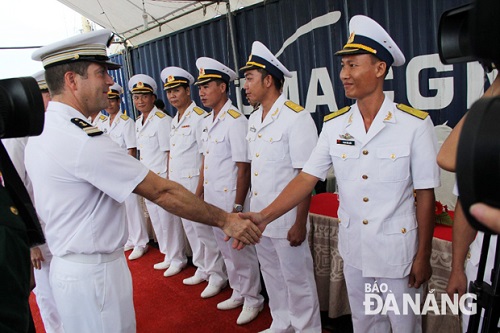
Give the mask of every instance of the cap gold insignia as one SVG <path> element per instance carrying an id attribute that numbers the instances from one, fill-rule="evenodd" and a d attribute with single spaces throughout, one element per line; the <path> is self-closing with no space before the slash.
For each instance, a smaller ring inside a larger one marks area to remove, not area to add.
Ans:
<path id="1" fill-rule="evenodd" d="M 355 32 L 351 32 L 347 42 L 347 44 L 349 44 L 353 42 L 355 37 Z"/>
<path id="2" fill-rule="evenodd" d="M 144 83 L 142 82 L 138 82 L 137 85 L 138 88 L 143 88 L 144 87 Z"/>
<path id="3" fill-rule="evenodd" d="M 250 62 L 252 58 L 252 54 L 250 54 L 248 59 L 247 62 Z"/>
<path id="4" fill-rule="evenodd" d="M 204 68 L 200 68 L 199 70 L 199 74 L 200 76 L 205 75 L 205 69 Z"/>
<path id="5" fill-rule="evenodd" d="M 173 75 L 169 75 L 167 79 L 167 82 L 171 82 L 175 80 L 175 77 Z"/>
<path id="6" fill-rule="evenodd" d="M 392 119 L 392 113 L 389 111 L 387 115 L 384 119 L 384 121 L 388 121 Z"/>
<path id="7" fill-rule="evenodd" d="M 78 60 L 80 56 L 78 55 L 80 54 L 75 54 L 74 57 L 74 59 Z"/>

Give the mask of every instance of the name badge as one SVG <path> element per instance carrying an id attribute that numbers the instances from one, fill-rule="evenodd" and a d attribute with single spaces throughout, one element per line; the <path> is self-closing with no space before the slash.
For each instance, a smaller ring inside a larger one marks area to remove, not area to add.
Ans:
<path id="1" fill-rule="evenodd" d="M 337 144 L 344 145 L 348 145 L 353 146 L 355 145 L 355 141 L 353 140 L 337 140 Z"/>

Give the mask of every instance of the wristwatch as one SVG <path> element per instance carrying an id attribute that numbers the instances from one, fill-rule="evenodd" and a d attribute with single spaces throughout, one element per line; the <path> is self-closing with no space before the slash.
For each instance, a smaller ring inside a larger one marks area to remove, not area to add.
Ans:
<path id="1" fill-rule="evenodd" d="M 235 212 L 242 212 L 243 210 L 243 206 L 239 204 L 234 204 L 233 208 Z"/>

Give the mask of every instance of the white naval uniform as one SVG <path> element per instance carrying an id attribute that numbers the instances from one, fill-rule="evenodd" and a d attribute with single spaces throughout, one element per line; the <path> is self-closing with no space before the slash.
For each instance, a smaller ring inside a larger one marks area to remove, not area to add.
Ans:
<path id="1" fill-rule="evenodd" d="M 204 110 L 198 107 L 193 101 L 185 111 L 183 116 L 179 121 L 179 113 L 174 116 L 170 133 L 170 144 L 171 148 L 170 152 L 169 175 L 170 179 L 179 183 L 194 193 L 197 187 L 199 178 L 202 157 L 201 150 L 202 119 L 208 115 Z M 211 226 L 206 225 L 182 219 L 185 232 L 193 252 L 193 263 L 197 268 L 195 275 L 205 280 L 209 281 L 212 285 L 217 286 L 223 285 L 227 280 L 223 259 L 217 245 L 213 231 Z"/>
<path id="2" fill-rule="evenodd" d="M 274 332 L 321 332 L 319 305 L 310 248 L 306 237 L 300 246 L 292 247 L 287 239 L 289 229 L 295 224 L 297 212 L 296 207 L 266 226 L 260 243 L 256 245 L 257 253 L 269 298 L 269 304 L 273 321 L 270 328 Z M 307 160 L 317 141 L 317 130 L 312 118 L 307 110 L 295 111 L 285 105 L 286 99 L 282 94 L 275 102 L 262 122 L 262 106 L 251 114 L 248 125 L 247 138 L 249 146 L 249 157 L 252 162 L 252 172 L 251 211 L 260 211 L 272 202 L 289 182 L 296 176 Z"/>
<path id="3" fill-rule="evenodd" d="M 90 137 L 70 120 L 84 118 L 82 114 L 68 105 L 50 101 L 45 116 L 44 132 L 39 136 L 30 138 L 26 150 L 26 168 L 33 185 L 37 212 L 46 224 L 45 230 L 47 243 L 54 256 L 51 264 L 50 281 L 57 306 L 66 332 L 136 332 L 131 276 L 123 252 L 123 246 L 126 241 L 125 207 L 122 203 L 146 176 L 149 171 L 136 160 L 116 148 L 116 144 L 105 135 Z M 102 168 L 110 169 L 118 165 L 111 178 L 108 173 L 102 172 Z"/>
<path id="4" fill-rule="evenodd" d="M 128 149 L 137 148 L 135 130 L 135 123 L 131 118 L 119 111 L 110 125 L 110 117 L 102 114 L 97 117 L 96 126 L 107 135 L 125 151 Z M 145 220 L 140 201 L 140 197 L 133 192 L 125 201 L 127 223 L 129 235 L 125 247 L 134 246 L 145 248 L 149 240 L 148 234 L 146 229 Z M 113 168 L 110 170 L 106 170 L 103 172 L 113 172 Z"/>
<path id="5" fill-rule="evenodd" d="M 46 244 L 37 245 L 43 256 L 44 260 L 41 264 L 41 269 L 33 269 L 36 285 L 32 292 L 36 295 L 36 301 L 38 305 L 41 317 L 44 324 L 45 331 L 48 333 L 63 333 L 62 321 L 57 310 L 49 280 L 50 270 L 50 264 L 52 260 L 52 254 Z M 17 138 L 3 139 L 2 142 L 15 168 L 24 184 L 31 199 L 34 203 L 33 189 L 29 178 L 26 172 L 25 163 L 25 148 L 28 141 L 28 137 Z M 39 216 L 40 225 L 45 234 L 45 224 Z"/>
<path id="6" fill-rule="evenodd" d="M 140 161 L 151 170 L 163 178 L 167 178 L 167 160 L 170 149 L 170 131 L 172 119 L 170 116 L 154 107 L 143 124 L 143 115 L 139 116 L 136 122 L 136 135 Z M 145 200 L 146 205 L 157 239 L 159 245 L 159 249 L 165 256 L 165 262 L 175 267 L 184 267 L 188 261 L 185 252 L 185 241 L 184 232 L 181 220 L 179 217 L 168 212 L 149 200 Z"/>
<path id="7" fill-rule="evenodd" d="M 204 200 L 228 212 L 232 212 L 235 201 L 238 169 L 236 165 L 237 162 L 248 162 L 245 136 L 248 120 L 231 103 L 229 98 L 215 118 L 213 113 L 204 118 L 202 126 L 203 130 L 201 139 L 203 143 L 202 149 L 204 156 Z M 223 241 L 225 236 L 220 228 L 213 228 L 216 240 L 225 262 L 230 286 L 233 290 L 231 298 L 236 301 L 244 300 L 244 305 L 248 307 L 260 307 L 265 299 L 260 295 L 261 287 L 257 257 L 253 246 L 247 246 L 239 251 L 232 248 L 231 243 Z"/>
<path id="8" fill-rule="evenodd" d="M 339 190 L 339 250 L 344 262 L 344 268 L 355 333 L 375 330 L 388 331 L 391 325 L 394 332 L 421 332 L 421 321 L 419 316 L 410 315 L 398 315 L 388 312 L 390 323 L 385 315 L 366 316 L 363 305 L 365 284 L 384 279 L 392 281 L 389 287 L 399 303 L 404 293 L 415 294 L 422 290 L 408 287 L 408 278 L 417 249 L 418 241 L 418 228 L 413 190 L 434 188 L 439 186 L 439 169 L 436 163 L 437 143 L 431 117 L 422 119 L 400 110 L 387 96 L 367 133 L 357 103 L 346 113 L 325 123 L 317 145 L 303 171 L 324 180 L 329 168 L 333 164 Z"/>

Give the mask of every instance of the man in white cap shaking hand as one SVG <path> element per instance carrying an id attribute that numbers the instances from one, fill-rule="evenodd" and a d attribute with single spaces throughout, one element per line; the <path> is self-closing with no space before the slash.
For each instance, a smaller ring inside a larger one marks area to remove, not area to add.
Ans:
<path id="1" fill-rule="evenodd" d="M 410 311 L 403 313 L 403 296 L 410 296 L 414 301 L 422 289 L 422 284 L 431 277 L 430 260 L 434 218 L 434 188 L 439 186 L 439 170 L 436 163 L 437 145 L 432 122 L 426 113 L 401 104 L 394 104 L 383 92 L 384 79 L 390 67 L 404 65 L 404 57 L 398 46 L 380 25 L 368 17 L 359 15 L 350 20 L 350 36 L 346 46 L 336 54 L 342 57 L 340 77 L 347 97 L 356 100 L 355 104 L 327 115 L 318 143 L 302 171 L 283 191 L 271 205 L 252 217 L 257 223 L 265 225 L 292 207 L 310 193 L 319 179 L 325 179 L 329 168 L 333 165 L 339 188 L 339 250 L 344 262 L 344 271 L 355 332 L 402 332 L 421 332 L 421 318 Z M 402 314 L 390 311 L 385 315 L 368 312 L 381 305 L 369 306 L 371 293 L 376 293 L 384 302 L 389 295 L 397 304 Z M 382 293 L 379 289 L 388 289 L 391 293 Z M 416 207 L 413 194 L 414 188 L 416 192 Z"/>
<path id="2" fill-rule="evenodd" d="M 45 233 L 48 245 L 53 255 L 50 278 L 55 301 L 66 332 L 136 332 L 136 325 L 132 294 L 132 280 L 122 249 L 127 239 L 124 200 L 133 192 L 143 196 L 175 214 L 196 221 L 221 227 L 229 235 L 250 244 L 257 243 L 261 232 L 249 221 L 243 221 L 234 214 L 230 214 L 205 203 L 179 184 L 160 177 L 123 151 L 116 149 L 116 144 L 100 130 L 87 123 L 85 119 L 107 107 L 107 92 L 114 82 L 107 70 L 121 67 L 110 61 L 106 53 L 106 47 L 112 35 L 109 30 L 99 30 L 94 32 L 83 34 L 43 47 L 33 53 L 32 59 L 42 61 L 46 71 L 45 76 L 52 98 L 46 111 L 44 130 L 40 136 L 30 138 L 26 150 L 26 166 L 29 177 L 32 181 L 37 211 L 46 224 Z M 113 173 L 100 172 L 104 170 L 114 169 Z"/>

